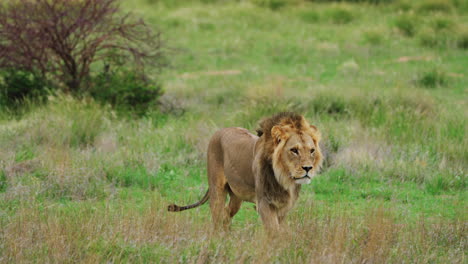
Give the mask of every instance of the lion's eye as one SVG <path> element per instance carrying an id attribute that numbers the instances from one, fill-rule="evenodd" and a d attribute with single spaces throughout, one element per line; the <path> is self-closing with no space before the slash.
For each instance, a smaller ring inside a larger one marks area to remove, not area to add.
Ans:
<path id="1" fill-rule="evenodd" d="M 313 154 L 315 151 L 315 149 L 311 149 L 310 153 Z"/>
<path id="2" fill-rule="evenodd" d="M 298 154 L 298 149 L 296 148 L 292 148 L 291 151 L 292 152 L 295 154 Z"/>

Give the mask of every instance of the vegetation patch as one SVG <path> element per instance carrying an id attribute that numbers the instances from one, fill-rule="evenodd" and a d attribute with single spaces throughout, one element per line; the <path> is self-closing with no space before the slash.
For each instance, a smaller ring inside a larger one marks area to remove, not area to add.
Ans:
<path id="1" fill-rule="evenodd" d="M 453 3 L 456 8 L 456 11 L 461 14 L 467 14 L 468 12 L 468 2 L 467 2 L 463 0 L 452 0 Z"/>
<path id="2" fill-rule="evenodd" d="M 6 173 L 2 170 L 0 170 L 0 192 L 2 192 L 6 191 L 7 187 L 7 182 Z"/>
<path id="3" fill-rule="evenodd" d="M 107 111 L 106 107 L 101 106 L 92 100 L 87 99 L 79 100 L 69 96 L 60 95 L 56 97 L 49 97 L 49 102 L 46 106 L 27 115 L 28 125 L 25 129 L 23 136 L 30 137 L 38 144 L 56 147 L 62 146 L 81 147 L 92 146 L 96 138 L 105 128 L 112 117 L 111 113 Z"/>
<path id="4" fill-rule="evenodd" d="M 340 0 L 319 0 L 316 2 L 327 2 L 332 3 L 341 2 L 356 3 L 360 3 L 377 4 L 388 4 L 393 2 L 396 0 Z M 310 1 L 315 1 L 313 0 L 307 0 Z"/>
<path id="5" fill-rule="evenodd" d="M 88 93 L 96 100 L 105 104 L 109 103 L 116 108 L 122 110 L 133 110 L 139 114 L 144 114 L 149 109 L 157 105 L 157 100 L 163 93 L 161 86 L 153 82 L 149 82 L 143 79 L 134 72 L 123 69 L 119 69 L 114 71 L 103 72 L 96 76 Z"/>
<path id="6" fill-rule="evenodd" d="M 436 31 L 449 30 L 453 30 L 455 29 L 457 25 L 456 24 L 452 19 L 446 17 L 440 16 L 438 16 L 429 22 L 432 28 Z"/>
<path id="7" fill-rule="evenodd" d="M 157 176 L 148 172 L 145 167 L 141 166 L 135 166 L 137 167 L 129 166 L 119 167 L 106 169 L 106 178 L 115 184 L 120 187 L 131 187 L 133 186 L 145 189 L 153 189 L 157 186 L 158 182 L 157 180 Z"/>
<path id="8" fill-rule="evenodd" d="M 394 2 L 392 6 L 395 10 L 396 11 L 403 12 L 407 12 L 413 9 L 414 7 L 414 1 L 408 0 L 399 0 Z"/>
<path id="9" fill-rule="evenodd" d="M 343 97 L 337 97 L 329 95 L 318 95 L 312 102 L 312 108 L 314 112 L 319 115 L 326 114 L 332 116 L 349 116 L 350 112 L 349 106 Z"/>
<path id="10" fill-rule="evenodd" d="M 0 103 L 9 106 L 14 106 L 19 107 L 24 100 L 25 99 L 39 99 L 39 101 L 44 100 L 49 90 L 47 83 L 39 74 L 32 72 L 22 70 L 6 69 L 0 72 Z"/>
<path id="11" fill-rule="evenodd" d="M 273 10 L 277 10 L 281 8 L 286 6 L 292 2 L 291 0 L 251 0 L 253 3 L 261 7 L 265 7 L 270 9 Z"/>
<path id="12" fill-rule="evenodd" d="M 468 50 L 468 30 L 461 31 L 458 37 L 457 44 L 458 48 L 466 50 L 467 48 Z"/>
<path id="13" fill-rule="evenodd" d="M 385 40 L 385 36 L 381 33 L 381 30 L 368 30 L 363 33 L 363 40 L 364 42 L 369 44 L 375 46 L 381 45 L 384 41 Z"/>
<path id="14" fill-rule="evenodd" d="M 396 20 L 394 22 L 395 27 L 405 36 L 410 37 L 414 36 L 417 32 L 418 28 L 418 26 L 420 22 L 417 16 L 404 14 L 399 16 L 398 16 Z"/>
<path id="15" fill-rule="evenodd" d="M 328 9 L 325 11 L 324 16 L 327 20 L 335 24 L 347 24 L 351 22 L 356 19 L 356 15 L 350 10 L 347 8 L 337 6 Z"/>
<path id="16" fill-rule="evenodd" d="M 429 21 L 428 25 L 420 32 L 419 36 L 419 42 L 424 46 L 432 48 L 455 48 L 466 49 L 464 44 L 466 36 L 466 32 L 460 25 L 456 24 L 453 20 L 442 17 L 439 16 Z"/>
<path id="17" fill-rule="evenodd" d="M 23 148 L 17 152 L 16 153 L 15 158 L 15 162 L 20 162 L 30 160 L 34 158 L 35 156 L 35 154 L 31 148 L 25 147 Z"/>
<path id="18" fill-rule="evenodd" d="M 416 81 L 418 85 L 428 88 L 433 88 L 447 86 L 449 82 L 449 80 L 448 76 L 444 71 L 436 69 L 432 69 L 432 70 L 421 73 Z"/>
<path id="19" fill-rule="evenodd" d="M 449 191 L 458 190 L 462 190 L 467 187 L 466 186 L 466 180 L 464 180 L 458 177 L 452 177 L 448 175 L 437 175 L 425 182 L 425 190 L 429 193 L 433 195 L 439 195 Z"/>
<path id="20" fill-rule="evenodd" d="M 304 22 L 311 23 L 311 24 L 316 23 L 320 21 L 320 15 L 317 11 L 313 10 L 307 10 L 305 11 L 299 12 L 299 15 L 300 19 L 304 21 Z"/>
<path id="21" fill-rule="evenodd" d="M 421 1 L 419 5 L 417 7 L 417 11 L 420 13 L 431 13 L 436 12 L 445 13 L 449 13 L 453 12 L 454 8 L 451 0 L 427 0 L 425 1 Z"/>

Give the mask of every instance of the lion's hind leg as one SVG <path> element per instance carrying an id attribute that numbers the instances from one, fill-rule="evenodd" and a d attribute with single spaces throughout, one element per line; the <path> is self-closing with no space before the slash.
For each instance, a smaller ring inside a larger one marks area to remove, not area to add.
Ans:
<path id="1" fill-rule="evenodd" d="M 219 143 L 216 137 L 210 143 L 208 151 L 208 176 L 209 186 L 210 208 L 213 222 L 215 230 L 221 228 L 225 218 L 226 218 L 225 205 L 228 192 L 227 187 L 227 180 L 224 173 L 224 170 L 221 151 Z"/>
<path id="2" fill-rule="evenodd" d="M 227 191 L 223 188 L 213 188 L 212 190 L 210 186 L 210 207 L 215 230 L 222 228 L 224 222 L 227 217 L 225 210 L 225 203 L 227 195 Z"/>
<path id="3" fill-rule="evenodd" d="M 226 213 L 226 217 L 224 220 L 224 226 L 226 229 L 230 227 L 232 220 L 232 219 L 234 216 L 239 210 L 241 206 L 242 202 L 242 200 L 238 197 L 231 193 L 230 194 L 230 200 L 228 205 L 227 205 L 225 209 Z"/>
<path id="4" fill-rule="evenodd" d="M 230 172 L 229 168 L 231 166 L 225 164 L 225 157 L 228 156 L 223 149 L 222 139 L 223 133 L 218 132 L 214 135 L 209 143 L 207 157 L 207 163 L 209 187 L 210 207 L 213 221 L 215 229 L 224 228 L 228 228 L 231 222 L 232 217 L 237 213 L 241 206 L 242 200 L 233 193 L 227 181 L 226 173 Z M 230 197 L 229 205 L 226 205 L 226 198 L 228 193 Z M 227 171 L 225 166 L 228 166 Z M 232 131 L 228 133 L 233 133 Z"/>

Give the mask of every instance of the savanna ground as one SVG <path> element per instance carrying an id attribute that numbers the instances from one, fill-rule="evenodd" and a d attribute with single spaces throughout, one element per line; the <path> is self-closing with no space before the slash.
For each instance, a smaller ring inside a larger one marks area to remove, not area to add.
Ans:
<path id="1" fill-rule="evenodd" d="M 468 148 L 467 129 L 468 43 L 468 6 L 461 1 L 396 1 L 384 5 L 311 3 L 295 3 L 276 10 L 246 2 L 224 1 L 209 3 L 190 1 L 139 1 L 123 1 L 124 8 L 133 11 L 164 32 L 168 44 L 173 47 L 172 68 L 164 72 L 162 78 L 165 90 L 160 107 L 139 118 L 127 116 L 87 99 L 78 100 L 65 95 L 53 96 L 46 105 L 28 104 L 20 113 L 3 110 L 0 114 L 0 263 L 136 262 L 191 263 L 219 262 L 260 263 L 466 263 L 468 227 L 467 187 Z M 259 118 L 284 110 L 301 112 L 323 133 L 323 148 L 327 156 L 322 173 L 303 189 L 296 207 L 288 217 L 284 232 L 275 239 L 266 237 L 253 204 L 244 204 L 234 219 L 231 231 L 220 236 L 210 236 L 210 214 L 208 205 L 180 213 L 167 213 L 169 203 L 187 204 L 198 200 L 206 189 L 205 149 L 210 135 L 219 128 L 233 126 L 245 127 L 253 131 Z"/>

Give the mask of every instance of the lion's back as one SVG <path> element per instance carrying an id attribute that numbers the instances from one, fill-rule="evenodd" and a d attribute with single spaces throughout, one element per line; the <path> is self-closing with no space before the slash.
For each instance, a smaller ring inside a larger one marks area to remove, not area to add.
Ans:
<path id="1" fill-rule="evenodd" d="M 253 148 L 258 137 L 252 134 L 247 130 L 243 128 L 235 127 L 228 128 L 224 128 L 217 131 L 212 137 L 209 144 L 208 149 L 208 154 L 215 155 L 217 160 L 223 163 L 229 160 L 233 160 L 244 159 L 243 157 L 249 156 L 253 156 Z"/>
<path id="2" fill-rule="evenodd" d="M 230 186 L 235 189 L 237 186 L 246 185 L 245 187 L 249 189 L 254 187 L 254 179 L 252 169 L 252 164 L 254 157 L 254 147 L 258 137 L 252 134 L 247 129 L 236 127 L 229 128 L 225 128 L 218 131 L 212 136 L 208 149 L 208 167 L 214 170 L 222 170 Z"/>

